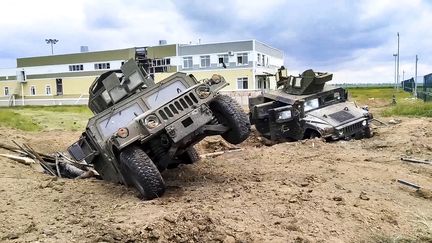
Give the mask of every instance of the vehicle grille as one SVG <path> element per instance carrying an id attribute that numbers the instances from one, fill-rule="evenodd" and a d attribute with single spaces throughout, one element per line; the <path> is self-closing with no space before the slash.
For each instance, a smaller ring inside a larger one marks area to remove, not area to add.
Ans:
<path id="1" fill-rule="evenodd" d="M 348 112 L 343 110 L 341 111 L 340 111 L 330 114 L 329 116 L 333 119 L 339 122 L 343 122 L 348 120 L 354 118 L 354 116 Z"/>
<path id="2" fill-rule="evenodd" d="M 193 92 L 190 92 L 186 94 L 169 103 L 162 107 L 158 110 L 159 115 L 166 121 L 169 119 L 174 117 L 178 115 L 189 111 L 195 108 L 199 103 L 198 99 L 197 98 Z"/>
<path id="3" fill-rule="evenodd" d="M 361 123 L 361 122 L 357 123 L 356 123 L 352 125 L 342 128 L 344 134 L 347 135 L 353 134 L 361 130 L 363 127 Z"/>

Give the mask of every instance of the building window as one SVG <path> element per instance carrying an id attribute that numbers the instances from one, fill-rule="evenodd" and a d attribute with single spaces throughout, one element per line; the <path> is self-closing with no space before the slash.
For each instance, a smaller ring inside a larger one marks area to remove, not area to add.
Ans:
<path id="1" fill-rule="evenodd" d="M 154 59 L 149 61 L 148 65 L 148 72 L 151 74 L 164 72 L 168 72 L 168 67 L 170 64 L 170 58 L 163 58 L 161 59 Z"/>
<path id="2" fill-rule="evenodd" d="M 201 66 L 200 66 L 201 68 L 210 67 L 210 56 L 208 55 L 204 56 L 201 56 L 200 58 L 201 62 Z"/>
<path id="3" fill-rule="evenodd" d="M 4 87 L 4 96 L 9 96 L 9 87 Z"/>
<path id="4" fill-rule="evenodd" d="M 257 55 L 257 65 L 260 66 L 261 66 L 261 55 L 259 52 Z"/>
<path id="5" fill-rule="evenodd" d="M 192 57 L 184 57 L 183 60 L 183 68 L 192 68 L 193 66 L 193 64 Z"/>
<path id="6" fill-rule="evenodd" d="M 51 90 L 51 86 L 50 85 L 46 85 L 45 87 L 45 91 L 46 95 L 51 95 L 52 94 Z"/>
<path id="7" fill-rule="evenodd" d="M 95 63 L 94 66 L 95 70 L 106 69 L 110 69 L 110 63 Z"/>
<path id="8" fill-rule="evenodd" d="M 240 65 L 247 65 L 248 63 L 248 54 L 246 53 L 241 53 L 237 54 L 237 64 Z"/>
<path id="9" fill-rule="evenodd" d="M 62 80 L 61 78 L 57 78 L 56 81 L 56 85 L 57 95 L 63 95 L 63 85 Z"/>
<path id="10" fill-rule="evenodd" d="M 36 87 L 35 86 L 31 86 L 30 89 L 30 95 L 34 96 L 35 94 L 36 96 Z"/>
<path id="11" fill-rule="evenodd" d="M 69 71 L 80 71 L 84 70 L 83 65 L 81 64 L 77 64 L 79 65 L 69 65 Z"/>
<path id="12" fill-rule="evenodd" d="M 241 77 L 243 78 L 238 78 L 237 81 L 237 88 L 240 89 L 248 89 L 248 78 L 246 77 Z"/>
<path id="13" fill-rule="evenodd" d="M 258 89 L 269 89 L 270 87 L 270 82 L 268 78 L 266 77 L 258 77 L 257 82 L 258 80 Z"/>
<path id="14" fill-rule="evenodd" d="M 219 55 L 218 58 L 218 65 L 219 67 L 223 66 L 223 64 L 227 65 L 229 61 L 228 56 L 227 54 L 222 54 L 224 55 Z"/>

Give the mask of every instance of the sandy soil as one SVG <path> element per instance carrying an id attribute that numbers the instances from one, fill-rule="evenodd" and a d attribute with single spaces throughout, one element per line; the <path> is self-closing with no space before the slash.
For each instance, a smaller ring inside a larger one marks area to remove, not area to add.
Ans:
<path id="1" fill-rule="evenodd" d="M 377 134 L 371 139 L 325 143 L 318 139 L 264 146 L 256 135 L 240 146 L 244 151 L 223 154 L 218 157 L 204 159 L 198 163 L 163 172 L 168 192 L 161 198 L 150 201 L 139 201 L 136 190 L 94 179 L 77 180 L 59 179 L 35 172 L 32 168 L 0 157 L 0 242 L 141 242 L 145 241 L 168 242 L 363 242 L 388 241 L 405 238 L 420 241 L 432 241 L 432 200 L 395 181 L 404 179 L 432 190 L 432 166 L 400 162 L 400 156 L 411 156 L 423 159 L 432 159 L 432 119 L 402 118 L 402 123 L 376 129 Z M 28 133 L 0 128 L 2 142 L 8 142 L 12 139 L 28 143 L 41 152 L 52 152 L 64 149 L 78 137 L 80 133 L 59 131 L 40 133 Z M 210 138 L 197 146 L 202 153 L 214 152 L 226 146 L 216 138 Z"/>

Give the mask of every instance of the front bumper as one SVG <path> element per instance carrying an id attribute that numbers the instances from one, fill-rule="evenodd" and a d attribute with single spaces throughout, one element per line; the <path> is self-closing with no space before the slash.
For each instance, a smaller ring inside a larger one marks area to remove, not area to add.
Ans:
<path id="1" fill-rule="evenodd" d="M 326 137 L 330 137 L 333 139 L 341 139 L 348 138 L 360 133 L 364 132 L 365 130 L 369 125 L 369 121 L 366 119 L 359 119 L 361 120 L 356 120 L 346 124 L 334 128 L 333 133 L 329 136 Z"/>
<path id="2" fill-rule="evenodd" d="M 198 108 L 193 110 L 187 115 L 165 127 L 166 132 L 173 141 L 175 143 L 177 143 L 189 135 L 199 130 L 199 128 L 210 122 L 213 118 L 213 114 L 210 109 L 205 103 Z"/>

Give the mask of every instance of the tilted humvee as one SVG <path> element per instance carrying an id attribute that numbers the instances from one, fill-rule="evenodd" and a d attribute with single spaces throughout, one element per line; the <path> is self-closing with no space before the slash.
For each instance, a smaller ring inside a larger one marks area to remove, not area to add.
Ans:
<path id="1" fill-rule="evenodd" d="M 89 89 L 89 108 L 93 111 L 94 115 L 89 121 L 85 131 L 77 142 L 69 147 L 68 151 L 75 160 L 91 163 L 103 179 L 118 182 L 136 187 L 144 199 L 150 199 L 161 196 L 165 190 L 164 182 L 160 173 L 166 169 L 176 167 L 180 164 L 190 164 L 200 159 L 193 145 L 210 135 L 221 135 L 228 143 L 239 144 L 249 136 L 250 130 L 250 121 L 237 102 L 228 96 L 218 94 L 219 90 L 228 85 L 224 78 L 219 75 L 214 75 L 209 79 L 198 82 L 193 76 L 182 73 L 176 73 L 158 83 L 149 77 L 144 69 L 131 59 L 122 65 L 120 70 L 108 71 L 95 80 Z"/>
<path id="2" fill-rule="evenodd" d="M 272 140 L 300 140 L 305 138 L 322 137 L 328 140 L 347 139 L 354 137 L 371 137 L 372 135 L 370 124 L 373 117 L 366 107 L 359 108 L 355 103 L 348 102 L 348 94 L 346 90 L 342 88 L 329 88 L 324 84 L 332 79 L 332 74 L 327 73 L 315 72 L 311 69 L 304 71 L 300 76 L 288 76 L 286 68 L 282 67 L 278 71 L 276 75 L 277 85 L 277 89 L 264 92 L 261 96 L 249 98 L 250 121 L 263 136 Z"/>

